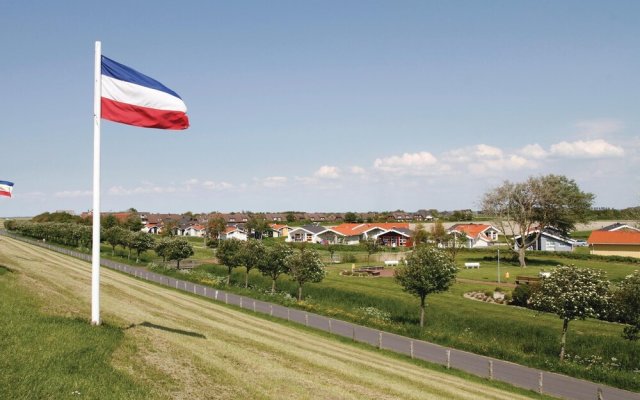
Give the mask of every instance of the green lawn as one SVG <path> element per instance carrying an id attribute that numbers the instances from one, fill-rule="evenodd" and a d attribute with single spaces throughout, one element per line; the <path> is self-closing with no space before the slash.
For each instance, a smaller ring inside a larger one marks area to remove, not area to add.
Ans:
<path id="1" fill-rule="evenodd" d="M 44 314 L 40 310 L 43 304 L 16 284 L 17 277 L 0 266 L 0 371 L 0 397 L 7 399 L 49 399 L 74 398 L 107 399 L 146 399 L 151 395 L 148 389 L 132 381 L 130 377 L 111 366 L 112 355 L 122 344 L 124 337 L 122 329 L 106 325 L 97 328 L 91 326 L 84 320 Z"/>

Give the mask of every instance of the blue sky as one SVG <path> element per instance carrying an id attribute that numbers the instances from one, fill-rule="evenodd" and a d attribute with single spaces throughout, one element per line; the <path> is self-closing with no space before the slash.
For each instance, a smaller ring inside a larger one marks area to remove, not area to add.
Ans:
<path id="1" fill-rule="evenodd" d="M 103 54 L 163 82 L 181 95 L 187 105 L 192 127 L 182 132 L 136 128 L 104 121 L 102 125 L 102 210 L 136 209 L 156 212 L 261 211 L 349 211 L 477 208 L 482 193 L 506 180 L 522 180 L 532 175 L 556 173 L 575 179 L 582 189 L 596 194 L 595 205 L 621 208 L 640 204 L 640 78 L 640 1 L 489 1 L 338 1 L 118 2 L 5 2 L 0 5 L 1 138 L 0 179 L 16 182 L 13 199 L 0 199 L 0 216 L 30 215 L 63 208 L 82 212 L 91 208 L 92 166 L 93 53 L 95 40 L 102 40 Z"/>

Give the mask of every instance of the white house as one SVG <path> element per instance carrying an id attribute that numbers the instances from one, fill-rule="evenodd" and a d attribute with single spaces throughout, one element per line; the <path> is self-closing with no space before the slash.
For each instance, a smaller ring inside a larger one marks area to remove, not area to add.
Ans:
<path id="1" fill-rule="evenodd" d="M 245 241 L 247 240 L 247 233 L 239 228 L 233 226 L 231 227 L 227 227 L 224 232 L 220 234 L 220 240 L 233 239 L 235 239 Z"/>

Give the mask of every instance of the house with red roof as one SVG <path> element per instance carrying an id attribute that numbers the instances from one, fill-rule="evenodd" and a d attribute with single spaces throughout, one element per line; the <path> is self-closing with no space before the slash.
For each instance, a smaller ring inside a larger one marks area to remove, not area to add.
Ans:
<path id="1" fill-rule="evenodd" d="M 590 235 L 587 241 L 591 254 L 602 255 L 610 255 L 640 258 L 640 232 L 631 230 L 616 230 L 612 231 L 594 230 Z"/>
<path id="2" fill-rule="evenodd" d="M 396 242 L 396 246 L 407 246 L 407 239 L 411 239 L 411 234 L 409 230 L 409 223 L 395 222 L 390 223 L 344 223 L 330 229 L 338 235 L 338 242 L 345 244 L 356 245 L 363 241 L 370 239 L 378 240 L 380 235 L 388 233 L 393 230 L 396 232 L 386 236 L 386 241 L 380 241 L 380 245 L 391 245 Z"/>
<path id="3" fill-rule="evenodd" d="M 466 247 L 473 248 L 488 247 L 498 242 L 501 232 L 496 228 L 491 225 L 470 223 L 468 224 L 456 224 L 447 229 L 447 232 L 461 238 L 466 237 L 467 242 Z"/>
<path id="4" fill-rule="evenodd" d="M 225 230 L 220 236 L 219 240 L 235 239 L 245 241 L 248 239 L 247 234 L 243 229 L 236 226 L 228 226 Z"/>

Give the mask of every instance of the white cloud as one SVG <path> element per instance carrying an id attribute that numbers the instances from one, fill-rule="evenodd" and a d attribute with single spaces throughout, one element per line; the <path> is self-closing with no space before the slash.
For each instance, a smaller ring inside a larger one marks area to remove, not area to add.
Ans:
<path id="1" fill-rule="evenodd" d="M 432 172 L 438 169 L 437 166 L 438 162 L 437 158 L 428 152 L 420 152 L 416 153 L 405 153 L 400 156 L 396 155 L 384 158 L 379 158 L 374 161 L 374 168 L 380 171 L 394 173 L 402 175 L 421 175 Z"/>
<path id="2" fill-rule="evenodd" d="M 518 153 L 526 157 L 534 159 L 542 159 L 548 156 L 548 152 L 542 148 L 539 144 L 529 144 L 520 149 Z"/>
<path id="3" fill-rule="evenodd" d="M 574 125 L 578 128 L 580 134 L 589 138 L 598 137 L 605 135 L 609 135 L 616 132 L 621 131 L 624 127 L 623 122 L 615 119 L 596 119 L 592 120 L 588 120 L 580 121 Z"/>
<path id="4" fill-rule="evenodd" d="M 156 194 L 169 193 L 173 193 L 177 191 L 176 187 L 170 186 L 158 186 L 150 184 L 145 184 L 145 185 L 133 188 L 126 188 L 122 186 L 113 186 L 108 190 L 108 194 L 118 196 L 123 196 L 154 193 Z"/>
<path id="5" fill-rule="evenodd" d="M 93 192 L 90 190 L 73 190 L 69 191 L 61 191 L 54 193 L 54 197 L 61 198 L 68 198 L 87 197 L 92 196 Z"/>
<path id="6" fill-rule="evenodd" d="M 319 168 L 314 174 L 315 177 L 320 178 L 336 179 L 340 177 L 340 171 L 338 167 L 324 165 Z"/>
<path id="7" fill-rule="evenodd" d="M 357 175 L 364 175 L 366 172 L 367 171 L 363 168 L 359 166 L 353 166 L 349 169 L 352 174 Z"/>
<path id="8" fill-rule="evenodd" d="M 223 182 L 219 182 L 209 181 L 210 180 L 202 182 L 202 187 L 208 190 L 223 190 L 230 189 L 234 187 L 235 186 L 227 182 L 221 181 Z"/>
<path id="9" fill-rule="evenodd" d="M 601 139 L 596 140 L 567 142 L 565 141 L 552 145 L 550 149 L 550 153 L 556 156 L 571 158 L 597 158 L 620 157 L 624 155 L 624 149 L 618 146 L 613 145 Z"/>
<path id="10" fill-rule="evenodd" d="M 488 158 L 493 158 L 498 159 L 503 157 L 503 152 L 501 149 L 491 146 L 483 144 L 478 145 L 474 146 L 474 153 L 477 157 Z"/>
<path id="11" fill-rule="evenodd" d="M 285 185 L 288 181 L 288 177 L 278 176 L 270 176 L 272 177 L 267 177 L 262 180 L 261 182 L 262 186 L 267 187 L 281 187 Z"/>

